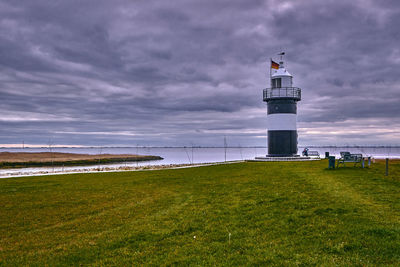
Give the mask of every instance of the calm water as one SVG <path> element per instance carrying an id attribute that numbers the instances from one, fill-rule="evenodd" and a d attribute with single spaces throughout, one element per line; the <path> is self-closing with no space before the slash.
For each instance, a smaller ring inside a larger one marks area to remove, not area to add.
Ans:
<path id="1" fill-rule="evenodd" d="M 189 147 L 185 148 L 155 148 L 149 147 L 111 148 L 107 147 L 105 148 L 52 148 L 53 152 L 81 153 L 84 154 L 130 154 L 155 155 L 163 157 L 163 160 L 140 162 L 126 162 L 114 164 L 101 165 L 99 167 L 138 166 L 158 165 L 179 164 L 200 163 L 219 162 L 237 160 L 253 159 L 257 156 L 264 156 L 268 153 L 266 148 L 255 147 L 249 148 L 193 148 Z M 323 158 L 326 152 L 339 157 L 341 151 L 348 151 L 352 153 L 360 153 L 366 156 L 372 156 L 376 158 L 400 158 L 400 147 L 313 147 L 308 149 L 318 151 Z M 92 169 L 99 166 L 94 166 L 90 166 L 42 168 L 34 168 L 14 169 L 0 170 L 0 177 L 8 176 L 17 174 L 30 174 L 41 171 L 58 172 L 65 170 L 73 170 Z M 0 152 L 49 152 L 49 148 L 0 148 Z M 304 147 L 299 147 L 300 154 Z"/>

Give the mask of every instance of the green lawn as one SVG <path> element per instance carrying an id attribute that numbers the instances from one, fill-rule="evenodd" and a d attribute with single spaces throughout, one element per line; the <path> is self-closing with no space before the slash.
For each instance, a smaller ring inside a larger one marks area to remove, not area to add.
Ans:
<path id="1" fill-rule="evenodd" d="M 358 265 L 362 266 L 383 265 L 400 266 L 400 161 L 391 161 L 389 176 L 384 176 L 384 162 L 379 162 L 366 169 L 348 167 L 335 170 L 326 169 L 328 162 L 323 160 L 310 162 L 289 162 L 243 163 L 183 169 L 111 173 L 62 175 L 11 179 L 0 179 L 0 265 L 50 265 L 213 265 L 325 265 Z"/>

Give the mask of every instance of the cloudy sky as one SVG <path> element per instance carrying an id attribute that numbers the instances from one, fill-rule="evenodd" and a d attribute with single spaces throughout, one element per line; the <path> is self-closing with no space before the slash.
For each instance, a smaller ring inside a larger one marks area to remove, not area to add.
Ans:
<path id="1" fill-rule="evenodd" d="M 399 145 L 400 134 L 400 2 L 396 0 L 387 1 L 357 0 L 313 0 L 295 1 L 273 0 L 183 0 L 160 1 L 143 0 L 85 1 L 77 0 L 0 1 L 0 144 L 45 144 L 80 145 L 140 145 L 169 146 L 202 145 L 221 146 L 225 135 L 229 145 L 249 146 L 266 144 L 266 105 L 262 101 L 262 89 L 269 85 L 269 59 L 284 49 L 287 69 L 294 77 L 295 86 L 302 88 L 302 101 L 298 103 L 299 145 Z"/>

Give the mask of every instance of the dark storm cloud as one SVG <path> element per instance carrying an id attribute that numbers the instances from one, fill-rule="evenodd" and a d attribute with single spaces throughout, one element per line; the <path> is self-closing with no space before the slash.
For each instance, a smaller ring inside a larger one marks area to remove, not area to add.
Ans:
<path id="1" fill-rule="evenodd" d="M 287 52 L 287 68 L 294 76 L 295 85 L 303 88 L 303 99 L 299 105 L 299 130 L 301 143 L 336 143 L 335 138 L 357 142 L 342 129 L 358 131 L 369 130 L 358 143 L 396 143 L 398 136 L 392 134 L 394 115 L 399 113 L 400 86 L 399 5 L 397 1 L 305 1 L 231 1 L 95 1 L 2 1 L 0 8 L 0 144 L 24 142 L 46 144 L 50 141 L 61 144 L 98 145 L 109 144 L 187 145 L 194 142 L 201 145 L 219 145 L 224 135 L 229 136 L 231 144 L 265 145 L 266 109 L 261 100 L 261 89 L 268 84 L 268 60 L 283 48 Z M 341 130 L 335 136 L 327 135 L 325 130 L 336 125 Z M 371 129 L 370 124 L 380 125 Z"/>

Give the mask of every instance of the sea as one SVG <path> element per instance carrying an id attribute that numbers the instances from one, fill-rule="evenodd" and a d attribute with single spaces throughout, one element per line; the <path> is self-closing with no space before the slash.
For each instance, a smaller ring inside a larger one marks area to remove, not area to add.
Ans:
<path id="1" fill-rule="evenodd" d="M 72 148 L 58 147 L 26 148 L 0 148 L 0 152 L 57 152 L 70 153 L 93 154 L 128 154 L 151 155 L 160 156 L 164 160 L 160 160 L 137 162 L 126 162 L 85 166 L 51 167 L 35 167 L 12 169 L 0 169 L 0 178 L 25 175 L 31 175 L 37 173 L 60 173 L 64 171 L 73 172 L 74 170 L 79 171 L 107 167 L 113 168 L 124 167 L 134 167 L 158 165 L 185 164 L 192 164 L 209 163 L 253 159 L 256 157 L 267 155 L 267 147 L 142 147 L 138 147 L 76 147 Z M 330 156 L 340 157 L 340 152 L 345 151 L 352 153 L 360 153 L 367 157 L 370 156 L 377 159 L 388 158 L 400 158 L 400 146 L 376 146 L 372 147 L 360 146 L 348 146 L 344 147 L 328 146 L 322 147 L 307 147 L 312 151 L 318 151 L 322 159 L 328 151 Z M 298 146 L 299 155 L 305 147 Z"/>

